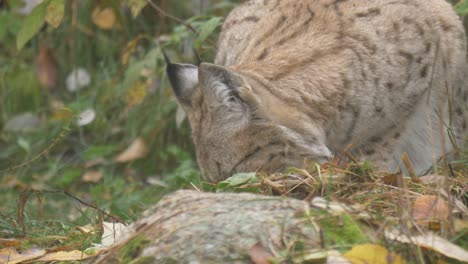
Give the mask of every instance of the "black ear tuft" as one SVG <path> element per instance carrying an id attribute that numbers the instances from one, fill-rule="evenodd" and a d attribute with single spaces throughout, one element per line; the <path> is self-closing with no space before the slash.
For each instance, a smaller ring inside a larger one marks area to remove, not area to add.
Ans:
<path id="1" fill-rule="evenodd" d="M 193 65 L 187 64 L 177 64 L 171 63 L 167 55 L 163 52 L 167 64 L 166 71 L 170 82 L 174 92 L 179 101 L 183 104 L 190 105 L 192 92 L 196 87 L 198 83 L 198 67 Z"/>
<path id="2" fill-rule="evenodd" d="M 165 61 L 167 65 L 171 64 L 171 62 L 164 49 L 161 48 L 161 51 L 164 57 Z"/>

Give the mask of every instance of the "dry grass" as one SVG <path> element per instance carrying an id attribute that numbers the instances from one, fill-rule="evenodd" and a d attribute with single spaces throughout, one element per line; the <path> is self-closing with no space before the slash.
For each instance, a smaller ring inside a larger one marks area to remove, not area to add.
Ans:
<path id="1" fill-rule="evenodd" d="M 355 161 L 338 166 L 335 164 L 315 165 L 306 170 L 294 169 L 282 174 L 278 173 L 270 175 L 258 174 L 259 182 L 242 185 L 238 188 L 257 188 L 264 194 L 270 194 L 292 197 L 309 201 L 314 206 L 315 196 L 325 197 L 327 201 L 325 206 L 333 212 L 333 204 L 338 205 L 338 209 L 343 208 L 346 213 L 366 235 L 374 243 L 382 244 L 400 254 L 408 261 L 416 263 L 434 263 L 445 258 L 431 250 L 426 250 L 415 244 L 404 245 L 390 241 L 386 238 L 385 231 L 394 228 L 410 236 L 434 233 L 451 241 L 466 250 L 468 246 L 466 239 L 468 218 L 468 171 L 466 166 L 452 167 L 443 171 L 448 172 L 449 176 L 436 175 L 434 174 L 418 178 L 405 177 L 400 173 L 391 173 L 383 171 L 374 170 L 371 163 Z M 444 218 L 415 219 L 413 212 L 417 198 L 431 195 L 436 196 L 447 202 L 449 210 Z M 328 217 L 321 224 L 331 221 L 333 228 L 342 231 L 345 226 L 335 226 L 337 219 Z M 328 229 L 323 232 L 336 232 Z M 452 260 L 447 263 L 460 263 Z"/>
<path id="2" fill-rule="evenodd" d="M 379 216 L 388 220 L 393 218 L 398 219 L 411 216 L 412 202 L 418 197 L 425 195 L 434 195 L 439 196 L 450 203 L 451 211 L 451 217 L 466 219 L 468 215 L 467 207 L 468 203 L 468 171 L 463 167 L 452 169 L 451 176 L 430 175 L 419 178 L 404 177 L 401 173 L 391 173 L 383 171 L 374 170 L 372 165 L 368 162 L 351 162 L 338 167 L 328 163 L 323 166 L 315 166 L 306 170 L 300 169 L 294 169 L 287 173 L 278 173 L 270 175 L 262 174 L 257 175 L 260 179 L 258 183 L 245 184 L 238 188 L 259 188 L 263 194 L 272 194 L 297 198 L 309 201 L 315 196 L 325 197 L 330 200 L 350 205 L 354 205 L 375 216 Z"/>

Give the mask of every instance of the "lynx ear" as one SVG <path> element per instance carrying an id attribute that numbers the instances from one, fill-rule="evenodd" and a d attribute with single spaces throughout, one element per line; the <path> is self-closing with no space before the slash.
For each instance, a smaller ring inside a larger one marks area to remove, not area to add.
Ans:
<path id="1" fill-rule="evenodd" d="M 188 64 L 174 64 L 166 59 L 167 63 L 167 67 L 166 69 L 171 85 L 176 96 L 179 101 L 183 104 L 190 105 L 191 101 L 191 97 L 193 92 L 198 84 L 198 67 Z"/>
<path id="2" fill-rule="evenodd" d="M 239 75 L 225 67 L 207 63 L 201 63 L 199 70 L 199 76 L 200 82 L 206 94 L 211 99 L 213 104 L 220 104 L 228 106 L 233 106 L 238 105 L 242 100 L 241 95 L 243 87 L 242 86 L 242 79 Z"/>

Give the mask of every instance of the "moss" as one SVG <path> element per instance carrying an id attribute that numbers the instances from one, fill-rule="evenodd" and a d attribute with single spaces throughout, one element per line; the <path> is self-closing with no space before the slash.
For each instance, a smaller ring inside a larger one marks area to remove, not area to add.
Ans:
<path id="1" fill-rule="evenodd" d="M 131 262 L 130 264 L 149 264 L 156 263 L 156 259 L 154 257 L 150 256 L 143 256 L 145 257 L 140 257 Z"/>
<path id="2" fill-rule="evenodd" d="M 344 214 L 339 216 L 331 216 L 323 218 L 317 221 L 322 230 L 324 242 L 326 246 L 343 247 L 348 247 L 357 244 L 365 243 L 370 241 L 369 240 L 362 230 L 359 224 L 348 214 Z"/>
<path id="3" fill-rule="evenodd" d="M 139 256 L 146 245 L 148 245 L 150 241 L 143 236 L 144 235 L 139 235 L 132 239 L 123 246 L 119 251 L 117 255 L 120 263 L 132 263 Z M 139 258 L 143 261 L 147 261 L 145 262 L 135 262 L 138 263 L 150 263 L 148 259 L 143 258 Z"/>

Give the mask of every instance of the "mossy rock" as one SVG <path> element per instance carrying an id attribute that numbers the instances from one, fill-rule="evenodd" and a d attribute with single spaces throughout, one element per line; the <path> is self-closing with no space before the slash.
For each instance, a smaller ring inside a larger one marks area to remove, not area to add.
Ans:
<path id="1" fill-rule="evenodd" d="M 221 263 L 251 263 L 249 251 L 254 245 L 261 244 L 268 252 L 280 252 L 282 256 L 292 250 L 307 250 L 321 248 L 320 232 L 305 217 L 310 209 L 307 202 L 288 198 L 274 197 L 243 193 L 206 193 L 191 191 L 177 191 L 161 200 L 156 206 L 144 213 L 143 218 L 132 225 L 134 232 L 105 254 L 94 260 L 93 263 Z"/>

